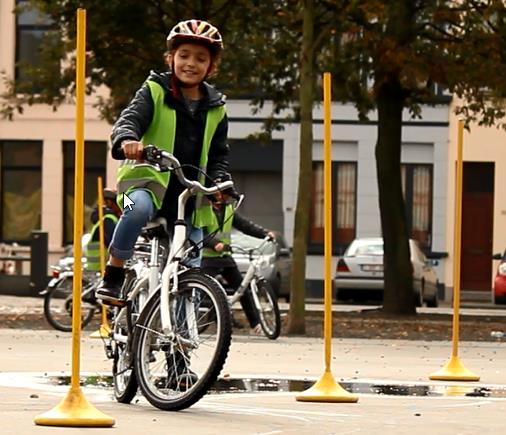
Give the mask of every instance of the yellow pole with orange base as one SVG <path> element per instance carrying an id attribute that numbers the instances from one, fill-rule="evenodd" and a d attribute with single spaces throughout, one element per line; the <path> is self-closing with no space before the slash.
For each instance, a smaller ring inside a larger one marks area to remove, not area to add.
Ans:
<path id="1" fill-rule="evenodd" d="M 103 186 L 102 177 L 98 177 L 97 183 L 98 195 L 98 204 L 99 226 L 100 257 L 100 268 L 101 276 L 104 277 L 105 267 L 105 245 L 103 205 L 104 204 L 103 195 Z M 111 330 L 107 317 L 107 308 L 104 304 L 102 307 L 102 314 L 101 325 L 99 329 L 90 335 L 91 338 L 105 338 L 109 337 Z"/>
<path id="2" fill-rule="evenodd" d="M 323 82 L 324 80 L 324 209 L 325 213 L 324 220 L 324 333 L 325 359 L 325 371 L 318 381 L 309 389 L 296 396 L 296 401 L 317 402 L 357 402 L 359 397 L 352 395 L 336 382 L 331 372 L 331 349 L 332 327 L 332 269 L 331 265 L 332 261 L 332 219 L 331 170 L 331 89 L 331 73 L 324 73 Z"/>
<path id="3" fill-rule="evenodd" d="M 452 343 L 452 353 L 450 359 L 440 370 L 433 373 L 428 377 L 432 380 L 478 381 L 480 377 L 467 369 L 461 361 L 458 355 L 459 329 L 460 289 L 460 272 L 461 250 L 462 199 L 463 165 L 463 142 L 464 124 L 463 120 L 459 120 L 458 127 L 456 174 L 455 180 L 456 184 L 454 234 L 454 256 L 453 281 L 454 285 L 453 298 L 453 320 Z"/>
<path id="4" fill-rule="evenodd" d="M 82 9 L 77 9 L 77 40 L 76 91 L 76 138 L 74 191 L 75 189 L 74 206 L 74 267 L 73 290 L 72 323 L 72 364 L 71 387 L 65 398 L 54 408 L 36 417 L 34 421 L 36 425 L 75 427 L 112 427 L 115 423 L 114 419 L 98 410 L 86 399 L 80 387 L 80 354 L 81 316 L 82 268 L 81 260 L 82 256 L 81 240 L 83 224 L 84 139 L 84 103 L 86 28 L 86 11 Z"/>

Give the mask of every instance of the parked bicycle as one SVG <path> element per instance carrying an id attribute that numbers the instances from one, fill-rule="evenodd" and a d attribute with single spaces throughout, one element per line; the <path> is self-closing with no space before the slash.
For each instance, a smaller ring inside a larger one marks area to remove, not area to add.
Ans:
<path id="1" fill-rule="evenodd" d="M 266 237 L 256 247 L 248 249 L 236 244 L 231 244 L 228 249 L 235 252 L 243 252 L 249 257 L 249 266 L 238 289 L 232 294 L 228 298 L 231 309 L 235 303 L 239 301 L 246 291 L 251 292 L 262 330 L 267 338 L 274 340 L 279 337 L 281 326 L 281 320 L 278 302 L 274 291 L 271 286 L 261 274 L 261 267 L 264 260 L 263 252 L 269 243 L 276 243 L 271 237 Z"/>
<path id="2" fill-rule="evenodd" d="M 74 258 L 69 256 L 61 258 L 56 266 L 51 266 L 53 272 L 53 276 L 46 289 L 38 294 L 44 296 L 44 304 L 43 302 L 44 315 L 49 324 L 58 330 L 66 332 L 72 332 L 72 317 L 73 283 L 74 273 L 73 268 L 74 262 Z M 85 271 L 83 274 L 82 285 L 82 298 L 83 302 L 81 312 L 81 327 L 84 328 L 91 322 L 95 314 L 100 311 L 101 305 L 94 299 L 94 293 L 101 279 L 100 274 Z"/>
<path id="3" fill-rule="evenodd" d="M 132 399 L 138 384 L 145 398 L 155 407 L 165 410 L 179 410 L 191 406 L 207 393 L 217 378 L 225 362 L 231 342 L 231 316 L 225 292 L 217 281 L 202 273 L 200 269 L 186 267 L 185 262 L 196 248 L 187 242 L 185 216 L 185 206 L 190 197 L 198 195 L 210 195 L 233 187 L 233 181 L 221 182 L 212 187 L 206 187 L 198 181 L 193 181 L 186 178 L 178 161 L 173 155 L 150 145 L 144 149 L 144 160 L 161 171 L 172 171 L 186 189 L 179 195 L 177 219 L 170 240 L 170 250 L 161 274 L 161 284 L 150 292 L 149 274 L 143 273 L 141 265 L 137 272 L 128 274 L 122 290 L 127 302 L 125 307 L 119 308 L 114 320 L 112 339 L 109 352 L 114 359 L 115 383 L 115 395 L 118 400 L 126 402 Z M 150 251 L 151 260 L 158 259 L 158 252 L 152 244 Z M 154 282 L 156 277 L 154 271 L 151 277 Z"/>

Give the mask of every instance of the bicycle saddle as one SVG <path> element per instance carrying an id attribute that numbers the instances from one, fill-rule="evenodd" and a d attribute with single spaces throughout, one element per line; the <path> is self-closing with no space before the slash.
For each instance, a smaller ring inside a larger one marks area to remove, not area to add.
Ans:
<path id="1" fill-rule="evenodd" d="M 168 236 L 167 222 L 165 218 L 161 217 L 156 217 L 150 221 L 142 228 L 141 233 L 145 238 L 151 239 L 155 237 L 163 238 Z"/>

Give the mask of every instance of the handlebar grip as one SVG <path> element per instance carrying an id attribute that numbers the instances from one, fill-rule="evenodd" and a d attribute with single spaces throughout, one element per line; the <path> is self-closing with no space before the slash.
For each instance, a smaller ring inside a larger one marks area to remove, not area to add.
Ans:
<path id="1" fill-rule="evenodd" d="M 142 158 L 147 161 L 150 162 L 155 163 L 159 160 L 161 159 L 161 150 L 157 149 L 154 145 L 149 144 L 143 148 L 142 154 Z"/>
<path id="2" fill-rule="evenodd" d="M 238 201 L 241 199 L 241 196 L 234 187 L 232 187 L 223 191 L 223 193 L 229 196 L 235 200 Z"/>

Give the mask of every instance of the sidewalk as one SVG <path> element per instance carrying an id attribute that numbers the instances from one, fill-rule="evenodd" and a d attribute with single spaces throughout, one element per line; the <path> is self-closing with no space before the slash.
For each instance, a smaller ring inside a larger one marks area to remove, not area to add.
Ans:
<path id="1" fill-rule="evenodd" d="M 38 314 L 43 313 L 43 298 L 29 297 L 20 297 L 0 294 L 0 315 L 5 314 Z M 506 316 L 506 306 L 495 306 L 491 304 L 472 304 L 466 303 L 460 308 L 460 315 L 487 316 Z M 379 307 L 379 305 L 358 305 L 332 304 L 332 312 L 359 312 L 363 310 L 373 310 Z M 453 314 L 453 308 L 448 305 L 435 308 L 422 307 L 417 309 L 417 313 L 427 313 L 449 315 Z M 312 301 L 306 304 L 306 312 L 311 313 L 321 313 L 324 309 L 323 303 L 318 303 Z M 279 305 L 282 312 L 287 312 L 289 308 L 289 304 L 280 300 Z"/>

